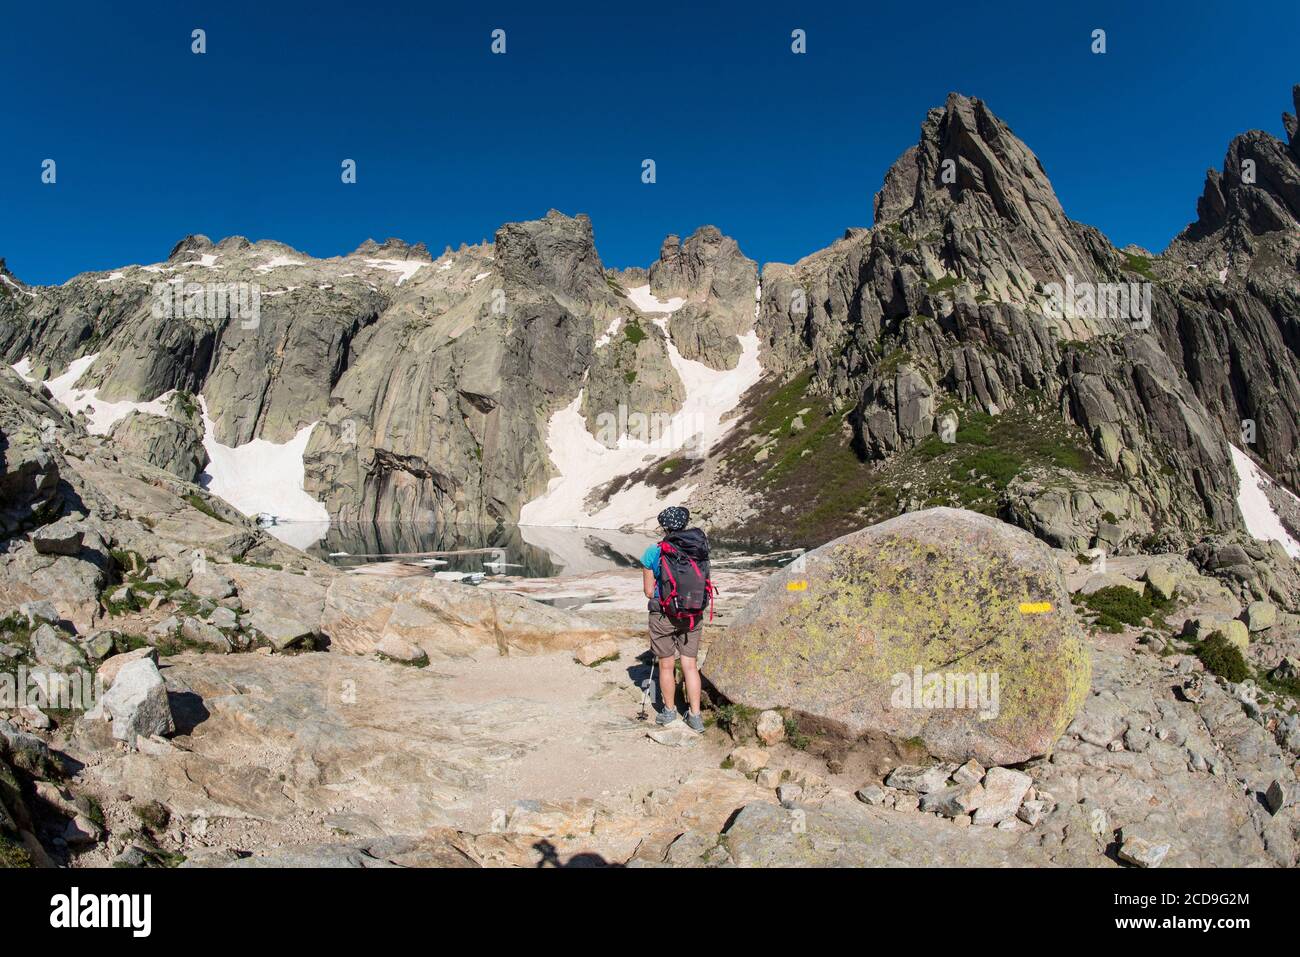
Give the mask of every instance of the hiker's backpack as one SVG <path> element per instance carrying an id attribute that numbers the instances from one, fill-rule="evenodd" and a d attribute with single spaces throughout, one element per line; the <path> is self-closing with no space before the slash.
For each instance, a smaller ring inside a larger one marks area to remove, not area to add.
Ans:
<path id="1" fill-rule="evenodd" d="M 683 531 L 670 533 L 659 543 L 660 553 L 659 573 L 657 577 L 659 609 L 670 618 L 686 621 L 688 630 L 693 629 L 707 607 L 712 620 L 712 608 L 715 589 L 709 577 L 709 547 L 707 537 L 699 528 L 692 528 Z"/>

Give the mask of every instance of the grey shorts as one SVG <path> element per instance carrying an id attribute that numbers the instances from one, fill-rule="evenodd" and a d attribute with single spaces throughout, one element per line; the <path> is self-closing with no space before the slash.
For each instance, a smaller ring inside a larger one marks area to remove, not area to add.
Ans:
<path id="1" fill-rule="evenodd" d="M 651 610 L 649 614 L 649 626 L 652 652 L 656 658 L 671 658 L 679 655 L 684 658 L 697 658 L 703 623 L 703 615 L 696 617 L 693 629 L 687 630 L 688 620 L 670 618 L 661 611 Z"/>

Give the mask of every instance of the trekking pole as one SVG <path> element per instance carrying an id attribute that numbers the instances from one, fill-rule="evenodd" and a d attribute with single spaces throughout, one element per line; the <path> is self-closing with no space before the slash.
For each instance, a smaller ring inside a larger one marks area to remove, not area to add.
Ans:
<path id="1" fill-rule="evenodd" d="M 648 716 L 647 709 L 647 703 L 654 704 L 653 698 L 655 685 L 655 663 L 652 650 L 652 659 L 648 676 L 641 684 L 642 690 L 641 709 L 638 715 L 638 720 L 646 720 Z"/>

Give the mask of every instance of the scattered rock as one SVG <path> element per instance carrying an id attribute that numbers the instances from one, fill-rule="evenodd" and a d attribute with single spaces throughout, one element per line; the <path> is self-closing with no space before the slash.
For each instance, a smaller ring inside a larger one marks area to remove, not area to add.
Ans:
<path id="1" fill-rule="evenodd" d="M 983 781 L 984 793 L 983 798 L 974 814 L 973 823 L 977 825 L 992 825 L 1016 815 L 1026 794 L 1033 782 L 1029 775 L 1008 768 L 994 767 L 987 772 Z"/>
<path id="2" fill-rule="evenodd" d="M 1155 843 L 1139 837 L 1131 837 L 1123 840 L 1118 853 L 1119 859 L 1143 868 L 1158 868 L 1171 850 L 1171 845 L 1167 843 Z"/>
<path id="3" fill-rule="evenodd" d="M 231 650 L 230 640 L 214 625 L 191 616 L 186 616 L 181 623 L 181 636 L 188 641 L 207 646 L 224 653 Z"/>
<path id="4" fill-rule="evenodd" d="M 792 783 L 783 783 L 777 787 L 777 797 L 782 806 L 788 808 L 792 807 L 803 797 L 804 791 L 800 785 Z"/>
<path id="5" fill-rule="evenodd" d="M 764 768 L 757 773 L 755 780 L 756 784 L 761 787 L 771 789 L 775 789 L 781 783 L 782 775 L 779 770 L 771 768 Z"/>
<path id="6" fill-rule="evenodd" d="M 920 801 L 920 810 L 936 812 L 948 818 L 955 818 L 967 815 L 979 808 L 985 799 L 985 789 L 978 783 L 967 783 L 954 785 L 924 795 Z"/>
<path id="7" fill-rule="evenodd" d="M 194 574 L 190 578 L 186 586 L 187 590 L 197 597 L 218 600 L 227 598 L 234 595 L 236 591 L 235 585 L 231 579 L 213 570 L 209 567 Z"/>
<path id="8" fill-rule="evenodd" d="M 957 769 L 952 775 L 952 779 L 959 784 L 977 784 L 981 782 L 986 772 L 985 768 L 976 761 L 972 759 Z"/>
<path id="9" fill-rule="evenodd" d="M 68 670 L 87 667 L 87 660 L 83 652 L 74 644 L 61 637 L 49 623 L 42 623 L 31 634 L 33 650 L 37 661 L 52 668 Z"/>
<path id="10" fill-rule="evenodd" d="M 428 656 L 424 650 L 394 634 L 385 634 L 375 645 L 374 651 L 381 657 L 403 664 L 417 666 L 422 666 L 428 663 Z"/>
<path id="11" fill-rule="evenodd" d="M 149 645 L 121 654 L 110 657 L 101 664 L 97 671 L 97 675 L 102 681 L 105 688 L 111 687 L 115 679 L 123 667 L 135 661 L 142 659 L 150 659 L 156 666 L 158 659 L 157 650 Z"/>
<path id="12" fill-rule="evenodd" d="M 81 551 L 85 530 L 78 521 L 68 516 L 38 529 L 31 534 L 31 541 L 37 552 L 44 555 L 77 556 Z"/>
<path id="13" fill-rule="evenodd" d="M 900 766 L 891 771 L 885 781 L 886 786 L 911 793 L 926 794 L 937 791 L 946 786 L 949 776 L 947 769 L 941 766 Z"/>
<path id="14" fill-rule="evenodd" d="M 102 709 L 112 720 L 114 738 L 134 747 L 138 737 L 156 734 L 171 734 L 175 728 L 165 683 L 153 659 L 141 657 L 120 666 L 111 686 L 101 698 Z"/>
<path id="15" fill-rule="evenodd" d="M 741 746 L 733 750 L 729 756 L 732 767 L 744 774 L 753 774 L 766 767 L 769 759 L 768 752 L 759 748 L 750 746 Z"/>
<path id="16" fill-rule="evenodd" d="M 581 664 L 588 667 L 592 667 L 606 660 L 616 659 L 619 654 L 618 645 L 614 640 L 607 638 L 585 644 L 579 647 L 574 654 L 575 659 Z"/>
<path id="17" fill-rule="evenodd" d="M 1271 815 L 1275 815 L 1287 804 L 1287 795 L 1285 786 L 1279 780 L 1274 779 L 1264 794 L 1266 805 Z"/>
<path id="18" fill-rule="evenodd" d="M 882 788 L 877 785 L 870 785 L 857 791 L 855 796 L 862 802 L 870 806 L 881 806 L 885 804 L 886 797 L 886 793 Z"/>
<path id="19" fill-rule="evenodd" d="M 1017 817 L 1031 827 L 1036 826 L 1042 819 L 1045 808 L 1045 802 L 1034 799 L 1024 801 L 1017 813 Z"/>
<path id="20" fill-rule="evenodd" d="M 1278 619 L 1276 606 L 1267 601 L 1255 601 L 1248 605 L 1245 612 L 1245 622 L 1250 633 L 1262 631 L 1274 626 Z"/>
<path id="21" fill-rule="evenodd" d="M 768 710 L 760 714 L 757 722 L 756 731 L 757 736 L 766 746 L 770 747 L 785 739 L 786 735 L 784 719 L 779 712 Z"/>

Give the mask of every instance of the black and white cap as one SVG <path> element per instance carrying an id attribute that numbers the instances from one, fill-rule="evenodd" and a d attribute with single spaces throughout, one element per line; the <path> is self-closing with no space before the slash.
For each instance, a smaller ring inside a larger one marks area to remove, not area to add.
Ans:
<path id="1" fill-rule="evenodd" d="M 657 520 L 660 526 L 668 531 L 680 531 L 686 528 L 690 519 L 690 512 L 684 507 L 674 506 L 665 509 L 659 513 Z"/>

